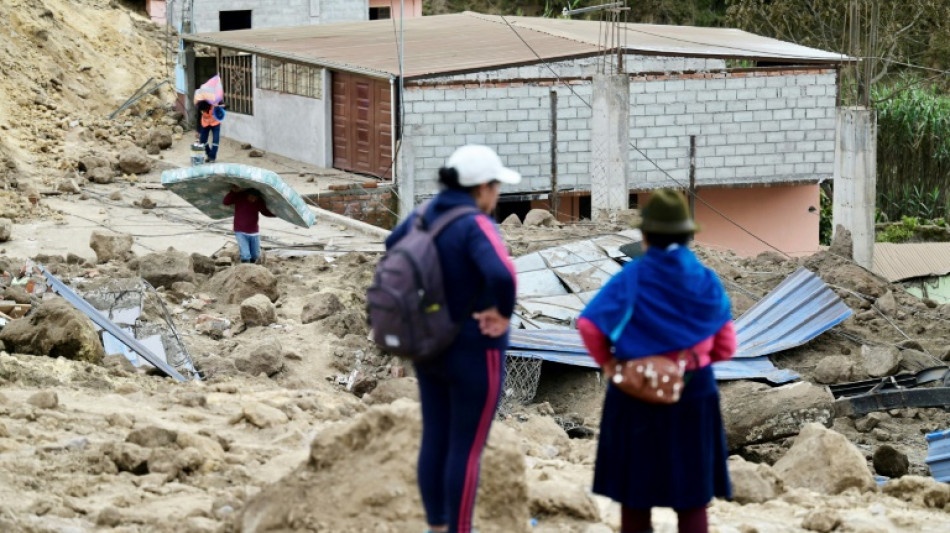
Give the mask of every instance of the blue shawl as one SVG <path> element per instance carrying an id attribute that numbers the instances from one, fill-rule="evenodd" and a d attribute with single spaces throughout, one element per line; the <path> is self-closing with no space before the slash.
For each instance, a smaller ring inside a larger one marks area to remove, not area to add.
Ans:
<path id="1" fill-rule="evenodd" d="M 731 307 L 729 299 L 715 273 L 700 263 L 694 254 L 686 246 L 674 246 L 667 250 L 650 247 L 642 258 L 629 263 L 606 284 L 582 312 L 581 317 L 591 321 L 611 339 L 617 359 L 632 359 L 674 351 L 691 347 L 714 334 L 731 319 Z"/>

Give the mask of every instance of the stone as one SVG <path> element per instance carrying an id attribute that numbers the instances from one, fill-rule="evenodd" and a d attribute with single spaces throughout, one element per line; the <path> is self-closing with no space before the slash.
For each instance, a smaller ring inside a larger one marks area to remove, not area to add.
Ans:
<path id="1" fill-rule="evenodd" d="M 108 506 L 101 510 L 96 517 L 95 525 L 108 528 L 116 528 L 124 519 L 122 513 L 114 507 Z"/>
<path id="2" fill-rule="evenodd" d="M 111 169 L 112 165 L 111 161 L 104 157 L 96 155 L 88 155 L 81 158 L 78 162 L 78 169 L 87 173 L 97 168 L 107 167 Z"/>
<path id="3" fill-rule="evenodd" d="M 281 344 L 276 340 L 271 339 L 258 344 L 251 348 L 246 356 L 238 357 L 234 360 L 235 369 L 256 376 L 262 373 L 270 377 L 274 376 L 282 371 L 284 367 L 284 359 Z"/>
<path id="4" fill-rule="evenodd" d="M 122 172 L 129 174 L 143 174 L 149 172 L 152 168 L 153 162 L 143 150 L 139 149 L 134 149 L 128 148 L 121 153 L 119 157 L 119 161 L 118 165 Z"/>
<path id="5" fill-rule="evenodd" d="M 929 477 L 908 475 L 890 481 L 883 485 L 882 490 L 886 495 L 923 507 L 942 509 L 950 502 L 950 485 L 939 482 Z"/>
<path id="6" fill-rule="evenodd" d="M 204 314 L 197 316 L 197 328 L 199 332 L 214 339 L 219 339 L 225 337 L 231 336 L 230 330 L 231 324 L 230 320 L 224 317 L 218 317 L 213 315 Z"/>
<path id="7" fill-rule="evenodd" d="M 915 373 L 925 369 L 940 365 L 940 361 L 937 360 L 932 356 L 920 351 L 912 349 L 908 349 L 901 352 L 901 357 L 900 368 L 901 370 Z"/>
<path id="8" fill-rule="evenodd" d="M 249 143 L 242 143 L 240 147 L 241 147 L 242 150 L 251 150 L 253 147 L 253 145 Z"/>
<path id="9" fill-rule="evenodd" d="M 152 129 L 148 136 L 146 144 L 150 145 L 154 145 L 161 150 L 169 149 L 173 143 L 173 134 L 170 129 L 162 128 Z"/>
<path id="10" fill-rule="evenodd" d="M 356 396 L 361 398 L 365 395 L 372 392 L 378 386 L 378 380 L 373 376 L 357 372 L 354 376 L 354 378 L 348 387 L 348 390 Z"/>
<path id="11" fill-rule="evenodd" d="M 175 431 L 155 426 L 149 426 L 131 431 L 126 437 L 126 441 L 137 445 L 146 448 L 166 447 L 175 443 L 179 434 Z"/>
<path id="12" fill-rule="evenodd" d="M 126 234 L 106 233 L 98 231 L 93 231 L 90 240 L 90 246 L 96 255 L 97 263 L 105 263 L 113 260 L 124 261 L 130 259 L 133 255 L 132 248 L 134 241 L 132 235 Z"/>
<path id="13" fill-rule="evenodd" d="M 259 158 L 264 156 L 264 151 L 259 149 L 252 149 L 248 154 L 249 157 L 255 158 Z"/>
<path id="14" fill-rule="evenodd" d="M 898 478 L 908 474 L 909 468 L 909 460 L 906 454 L 889 445 L 885 444 L 878 447 L 874 452 L 872 462 L 874 470 L 880 475 L 892 478 Z"/>
<path id="15" fill-rule="evenodd" d="M 32 304 L 32 298 L 30 294 L 26 292 L 26 289 L 22 286 L 16 286 L 12 285 L 3 290 L 3 299 L 13 301 L 18 304 Z"/>
<path id="16" fill-rule="evenodd" d="M 288 418 L 284 412 L 276 408 L 260 403 L 255 403 L 243 406 L 243 418 L 253 425 L 259 428 L 267 428 L 284 424 L 288 422 Z"/>
<path id="17" fill-rule="evenodd" d="M 879 428 L 874 428 L 871 432 L 871 434 L 876 440 L 881 441 L 891 441 L 891 436 L 890 432 L 883 428 L 877 427 Z"/>
<path id="18" fill-rule="evenodd" d="M 830 253 L 847 259 L 853 259 L 853 244 L 851 232 L 839 224 L 835 227 L 834 234 L 829 250 Z"/>
<path id="19" fill-rule="evenodd" d="M 883 313 L 892 318 L 896 313 L 899 307 L 892 291 L 888 291 L 883 295 L 878 298 L 875 302 L 876 307 Z"/>
<path id="20" fill-rule="evenodd" d="M 343 306 L 339 299 L 335 294 L 329 293 L 317 293 L 310 296 L 304 305 L 301 315 L 301 323 L 306 324 L 318 321 L 342 311 Z"/>
<path id="21" fill-rule="evenodd" d="M 804 488 L 822 494 L 835 495 L 851 488 L 864 492 L 877 490 L 877 485 L 862 453 L 842 435 L 816 423 L 810 423 L 805 425 L 786 454 L 774 465 L 774 469 L 788 487 Z"/>
<path id="22" fill-rule="evenodd" d="M 264 294 L 272 301 L 276 301 L 279 295 L 276 277 L 268 270 L 261 266 L 253 264 L 240 264 L 215 274 L 210 281 L 210 286 L 212 291 L 223 296 L 226 304 L 237 304 L 256 294 Z"/>
<path id="23" fill-rule="evenodd" d="M 147 460 L 147 467 L 150 474 L 165 474 L 170 478 L 174 478 L 178 476 L 181 470 L 178 461 L 179 450 L 175 450 L 164 448 L 154 448 L 151 451 Z"/>
<path id="24" fill-rule="evenodd" d="M 829 509 L 816 509 L 809 512 L 804 518 L 801 525 L 803 529 L 820 533 L 829 533 L 835 530 L 842 522 L 840 515 L 836 511 Z"/>
<path id="25" fill-rule="evenodd" d="M 151 453 L 150 450 L 129 442 L 109 442 L 103 448 L 103 453 L 112 460 L 119 471 L 125 471 L 137 475 L 143 475 L 148 473 L 148 459 Z"/>
<path id="26" fill-rule="evenodd" d="M 729 449 L 736 449 L 745 445 L 771 441 L 796 435 L 803 424 L 815 422 L 830 426 L 834 418 L 834 398 L 828 389 L 805 382 L 799 382 L 774 388 L 760 383 L 742 381 L 724 384 L 721 388 L 722 408 Z"/>
<path id="27" fill-rule="evenodd" d="M 381 381 L 371 393 L 367 394 L 362 397 L 363 402 L 370 405 L 383 404 L 388 404 L 402 398 L 406 398 L 415 401 L 419 401 L 419 392 L 417 379 L 413 377 L 402 377 L 398 378 Z"/>
<path id="28" fill-rule="evenodd" d="M 146 195 L 138 202 L 138 206 L 142 207 L 144 209 L 152 209 L 157 206 L 156 202 Z"/>
<path id="29" fill-rule="evenodd" d="M 194 282 L 194 273 L 191 256 L 186 253 L 174 250 L 153 253 L 142 257 L 138 263 L 139 275 L 155 287 L 171 287 L 174 283 L 183 281 Z"/>
<path id="30" fill-rule="evenodd" d="M 205 463 L 209 461 L 224 461 L 225 457 L 225 451 L 219 442 L 215 439 L 195 434 L 179 431 L 176 442 L 179 447 L 183 449 L 192 448 L 198 451 L 204 459 Z"/>
<path id="31" fill-rule="evenodd" d="M 841 383 L 850 381 L 853 373 L 853 362 L 847 357 L 839 355 L 825 357 L 819 362 L 814 373 L 814 378 L 818 383 L 829 384 Z"/>
<path id="32" fill-rule="evenodd" d="M 116 172 L 110 167 L 98 167 L 87 172 L 87 178 L 92 181 L 98 184 L 109 184 L 115 182 Z"/>
<path id="33" fill-rule="evenodd" d="M 9 322 L 0 332 L 0 340 L 8 351 L 12 352 L 53 357 L 62 357 L 96 364 L 100 363 L 106 355 L 95 326 L 90 319 L 62 298 L 50 298 L 42 301 L 29 316 Z"/>
<path id="34" fill-rule="evenodd" d="M 146 153 L 149 155 L 159 155 L 161 151 L 161 149 L 158 144 L 151 143 L 146 146 Z"/>
<path id="35" fill-rule="evenodd" d="M 77 180 L 78 179 L 72 178 L 65 178 L 59 181 L 57 186 L 57 190 L 63 193 L 70 194 L 78 194 L 82 192 Z"/>
<path id="36" fill-rule="evenodd" d="M 131 429 L 134 425 L 133 419 L 128 415 L 120 413 L 110 413 L 106 418 L 107 423 L 111 426 Z"/>
<path id="37" fill-rule="evenodd" d="M 568 516 L 579 520 L 596 522 L 600 520 L 599 510 L 584 486 L 561 479 L 547 479 L 529 483 L 528 488 L 529 507 L 532 516 Z"/>
<path id="38" fill-rule="evenodd" d="M 531 209 L 525 217 L 523 222 L 524 226 L 539 226 L 548 227 L 557 226 L 558 224 L 555 218 L 549 211 L 541 209 Z"/>
<path id="39" fill-rule="evenodd" d="M 777 498 L 784 492 L 784 486 L 782 481 L 777 475 L 772 468 L 764 464 L 758 464 L 745 461 L 741 456 L 735 455 L 729 457 L 728 468 L 733 490 L 733 500 L 741 504 L 760 503 Z"/>
<path id="40" fill-rule="evenodd" d="M 243 301 L 240 308 L 241 318 L 247 327 L 262 326 L 268 326 L 276 321 L 276 308 L 269 298 L 261 294 L 257 294 Z"/>
<path id="41" fill-rule="evenodd" d="M 862 345 L 861 350 L 861 357 L 865 371 L 869 376 L 873 378 L 889 376 L 894 374 L 898 371 L 901 360 L 901 355 L 898 349 L 893 346 L 874 346 Z"/>
<path id="42" fill-rule="evenodd" d="M 13 223 L 10 219 L 6 218 L 0 218 L 0 242 L 6 242 L 11 239 L 13 227 Z"/>
<path id="43" fill-rule="evenodd" d="M 877 427 L 882 421 L 891 419 L 887 413 L 879 412 L 872 412 L 862 418 L 855 421 L 855 427 L 859 432 L 866 433 L 871 431 Z"/>
<path id="44" fill-rule="evenodd" d="M 86 259 L 83 257 L 71 252 L 67 254 L 66 259 L 67 264 L 74 265 L 82 265 L 86 264 Z"/>
<path id="45" fill-rule="evenodd" d="M 40 391 L 30 396 L 27 401 L 29 404 L 42 409 L 55 409 L 59 404 L 58 395 L 53 391 Z"/>
<path id="46" fill-rule="evenodd" d="M 212 275 L 216 272 L 215 260 L 213 258 L 197 253 L 192 253 L 191 255 L 194 272 L 197 274 Z"/>
<path id="47" fill-rule="evenodd" d="M 916 340 L 910 339 L 906 339 L 897 343 L 897 348 L 901 350 L 908 350 L 906 349 L 921 351 L 925 351 L 924 347 L 921 342 Z"/>
<path id="48" fill-rule="evenodd" d="M 513 213 L 507 217 L 501 224 L 503 226 L 511 226 L 513 227 L 522 226 L 522 222 L 520 218 L 519 218 L 517 214 Z"/>

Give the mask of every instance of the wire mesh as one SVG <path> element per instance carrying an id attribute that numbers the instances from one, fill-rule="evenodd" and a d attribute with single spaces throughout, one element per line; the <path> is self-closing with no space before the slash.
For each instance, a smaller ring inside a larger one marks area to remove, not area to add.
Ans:
<path id="1" fill-rule="evenodd" d="M 538 358 L 530 357 L 514 356 L 509 354 L 506 358 L 506 372 L 505 385 L 500 402 L 499 413 L 505 416 L 517 408 L 528 404 L 536 395 L 541 372 L 542 360 Z"/>

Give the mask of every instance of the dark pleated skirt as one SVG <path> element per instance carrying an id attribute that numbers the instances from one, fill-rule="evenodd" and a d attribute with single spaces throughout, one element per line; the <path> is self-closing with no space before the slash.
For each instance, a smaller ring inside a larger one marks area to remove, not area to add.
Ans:
<path id="1" fill-rule="evenodd" d="M 593 491 L 634 509 L 657 507 L 687 509 L 704 506 L 714 497 L 731 499 L 731 487 L 727 467 L 728 452 L 720 408 L 718 391 L 711 367 L 707 367 L 693 373 L 679 402 L 668 406 L 645 403 L 628 396 L 612 385 L 608 386 L 603 411 L 595 471 Z"/>

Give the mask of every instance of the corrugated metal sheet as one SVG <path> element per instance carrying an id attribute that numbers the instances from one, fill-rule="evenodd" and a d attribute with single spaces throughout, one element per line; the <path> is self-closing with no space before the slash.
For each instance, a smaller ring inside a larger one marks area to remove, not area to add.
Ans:
<path id="1" fill-rule="evenodd" d="M 467 12 L 460 14 L 405 18 L 405 77 L 410 78 L 536 63 L 538 58 L 522 41 L 522 37 L 544 61 L 596 55 L 602 27 L 599 22 L 520 17 L 508 17 L 509 22 L 519 30 L 517 36 L 500 17 Z M 399 75 L 396 39 L 391 20 L 232 31 L 182 36 L 189 41 L 319 65 L 379 77 Z M 655 55 L 752 59 L 758 58 L 799 63 L 835 63 L 848 60 L 846 56 L 801 46 L 732 29 L 627 24 L 627 47 L 631 52 Z"/>
<path id="2" fill-rule="evenodd" d="M 744 357 L 748 357 L 771 354 L 804 344 L 848 318 L 853 312 L 818 276 L 804 268 L 800 268 L 744 314 L 735 323 L 738 342 Z"/>
<path id="3" fill-rule="evenodd" d="M 911 243 L 905 244 L 879 243 L 874 246 L 872 270 L 892 282 L 918 277 L 939 276 L 950 274 L 950 243 Z"/>
<path id="4" fill-rule="evenodd" d="M 926 435 L 926 440 L 928 444 L 928 455 L 925 461 L 929 467 L 933 478 L 941 482 L 950 482 L 950 430 L 945 430 L 931 433 Z"/>
<path id="5" fill-rule="evenodd" d="M 718 380 L 758 378 L 781 384 L 799 377 L 792 371 L 776 369 L 766 356 L 806 343 L 849 317 L 852 312 L 823 281 L 807 269 L 801 268 L 786 279 L 735 322 L 738 346 L 732 361 L 717 363 L 714 367 Z M 577 330 L 513 330 L 510 336 L 510 353 L 578 366 L 597 367 L 586 351 Z"/>

